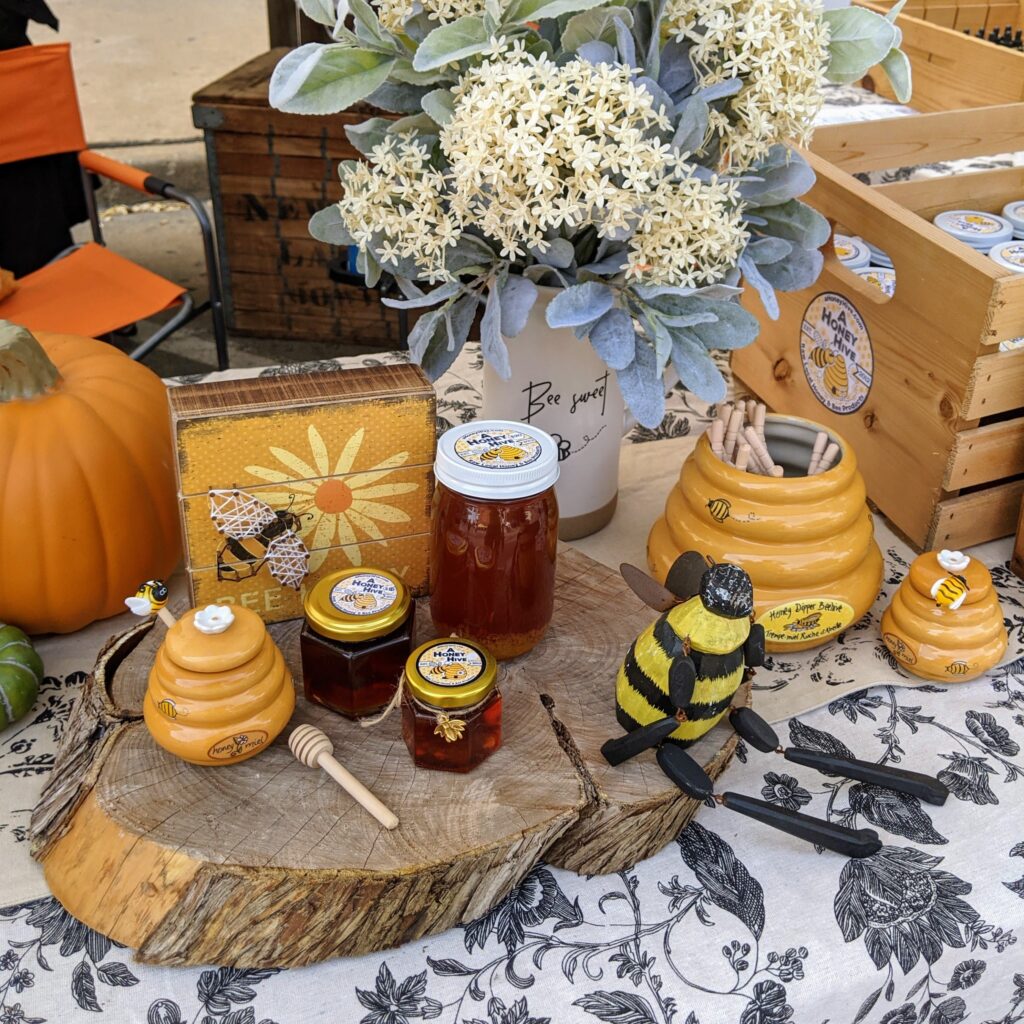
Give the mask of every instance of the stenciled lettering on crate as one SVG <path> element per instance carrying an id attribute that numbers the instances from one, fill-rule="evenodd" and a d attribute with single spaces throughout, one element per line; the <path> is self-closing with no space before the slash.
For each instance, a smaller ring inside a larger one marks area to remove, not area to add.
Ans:
<path id="1" fill-rule="evenodd" d="M 176 446 L 179 504 L 193 604 L 234 603 L 252 609 L 270 623 L 301 616 L 305 592 L 324 574 L 352 566 L 375 566 L 398 573 L 417 595 L 425 593 L 429 582 L 428 554 L 437 407 L 433 388 L 417 366 L 402 364 L 185 385 L 169 391 Z"/>

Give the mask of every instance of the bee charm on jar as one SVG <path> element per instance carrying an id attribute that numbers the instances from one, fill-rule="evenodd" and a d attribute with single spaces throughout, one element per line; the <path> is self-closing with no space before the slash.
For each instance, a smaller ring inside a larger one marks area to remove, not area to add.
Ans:
<path id="1" fill-rule="evenodd" d="M 941 550 L 920 555 L 914 561 L 883 616 L 881 625 L 884 644 L 897 662 L 910 673 L 935 681 L 954 682 L 972 680 L 997 664 L 1006 652 L 1008 638 L 1001 609 L 987 566 L 959 551 Z"/>
<path id="2" fill-rule="evenodd" d="M 558 511 L 554 488 L 558 475 L 558 450 L 552 437 L 530 425 L 503 421 L 477 421 L 448 430 L 438 442 L 431 554 L 431 615 L 438 634 L 463 637 L 484 645 L 498 659 L 511 658 L 529 651 L 540 641 L 548 626 L 553 610 Z"/>
<path id="3" fill-rule="evenodd" d="M 497 669 L 495 659 L 481 646 L 453 638 L 431 641 L 414 650 L 406 663 L 402 699 L 402 725 L 403 737 L 417 767 L 464 773 L 472 770 L 501 746 L 502 697 L 496 685 Z"/>

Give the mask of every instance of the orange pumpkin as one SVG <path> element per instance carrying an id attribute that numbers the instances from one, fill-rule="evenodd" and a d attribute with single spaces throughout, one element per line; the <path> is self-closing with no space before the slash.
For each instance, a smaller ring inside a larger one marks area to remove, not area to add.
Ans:
<path id="1" fill-rule="evenodd" d="M 29 633 L 69 632 L 124 610 L 124 600 L 144 579 L 168 576 L 181 556 L 172 443 L 165 386 L 157 375 L 106 343 L 76 336 L 32 334 L 25 329 L 0 320 L 0 621 L 10 621 Z"/>

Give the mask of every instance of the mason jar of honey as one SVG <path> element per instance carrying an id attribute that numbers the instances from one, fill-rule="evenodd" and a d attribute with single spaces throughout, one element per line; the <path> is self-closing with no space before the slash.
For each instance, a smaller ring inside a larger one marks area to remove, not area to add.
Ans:
<path id="1" fill-rule="evenodd" d="M 417 648 L 406 661 L 402 698 L 402 733 L 411 756 L 418 767 L 463 773 L 472 770 L 501 746 L 502 697 L 496 685 L 497 669 L 495 659 L 481 646 L 453 638 L 431 641 Z"/>
<path id="2" fill-rule="evenodd" d="M 412 645 L 415 606 L 408 589 L 399 576 L 381 569 L 351 568 L 326 575 L 313 586 L 304 599 L 305 623 L 299 637 L 305 697 L 352 719 L 374 714 L 386 706 L 394 695 Z"/>
<path id="3" fill-rule="evenodd" d="M 439 439 L 435 467 L 436 482 L 432 526 L 430 610 L 438 634 L 465 638 L 483 645 L 498 659 L 512 658 L 530 650 L 542 639 L 553 612 L 558 515 L 554 486 L 558 476 L 558 452 L 553 438 L 534 426 L 506 421 L 477 421 L 450 429 Z"/>

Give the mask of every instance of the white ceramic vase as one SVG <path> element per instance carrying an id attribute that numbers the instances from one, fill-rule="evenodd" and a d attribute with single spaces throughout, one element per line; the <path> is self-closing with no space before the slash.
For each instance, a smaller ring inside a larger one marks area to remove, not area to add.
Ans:
<path id="1" fill-rule="evenodd" d="M 536 425 L 553 436 L 559 448 L 560 474 L 556 490 L 560 514 L 559 536 L 563 540 L 577 539 L 600 530 L 613 516 L 617 502 L 619 455 L 622 437 L 627 427 L 624 404 L 614 371 L 608 369 L 587 340 L 578 340 L 571 329 L 548 327 L 544 311 L 559 290 L 542 287 L 523 331 L 516 338 L 507 338 L 512 378 L 504 381 L 485 361 L 482 414 L 483 418 L 512 420 Z"/>

